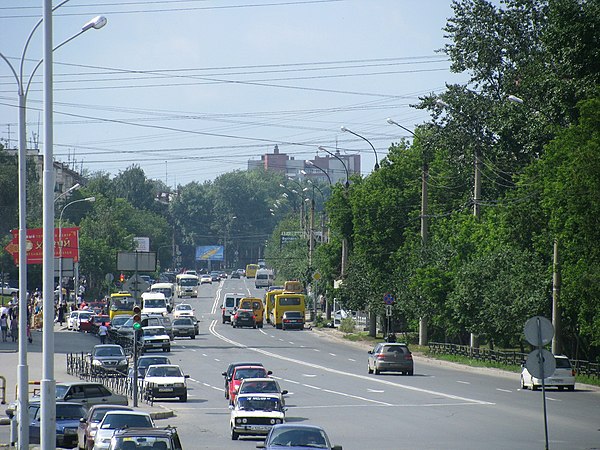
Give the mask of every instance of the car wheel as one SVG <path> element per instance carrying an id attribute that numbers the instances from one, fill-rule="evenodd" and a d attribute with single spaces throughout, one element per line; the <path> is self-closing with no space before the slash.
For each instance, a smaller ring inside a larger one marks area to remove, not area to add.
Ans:
<path id="1" fill-rule="evenodd" d="M 569 391 L 574 391 L 575 389 L 575 385 L 569 385 L 568 388 Z"/>
<path id="2" fill-rule="evenodd" d="M 184 395 L 179 397 L 180 402 L 187 402 L 187 393 Z"/>
<path id="3" fill-rule="evenodd" d="M 234 440 L 238 440 L 239 436 L 239 435 L 232 427 L 231 434 L 231 439 Z"/>
<path id="4" fill-rule="evenodd" d="M 527 390 L 527 387 L 524 382 L 524 378 L 521 374 L 521 389 L 523 390 Z"/>
<path id="5" fill-rule="evenodd" d="M 414 371 L 413 370 L 409 370 L 407 373 L 408 376 L 412 376 L 414 375 Z"/>
<path id="6" fill-rule="evenodd" d="M 222 323 L 225 324 L 226 322 L 225 318 L 223 317 L 222 319 Z"/>
<path id="7" fill-rule="evenodd" d="M 253 329 L 256 329 L 257 328 L 256 323 L 253 327 Z"/>
<path id="8" fill-rule="evenodd" d="M 190 335 L 191 339 L 195 339 L 195 335 L 191 335 L 191 337 Z"/>
<path id="9" fill-rule="evenodd" d="M 232 327 L 235 328 L 236 328 L 236 326 L 232 321 Z"/>
<path id="10" fill-rule="evenodd" d="M 370 366 L 369 364 L 368 367 L 368 373 L 371 374 L 373 373 L 373 371 Z"/>
<path id="11" fill-rule="evenodd" d="M 532 383 L 531 388 L 533 391 L 537 391 L 538 390 L 538 386 L 536 386 L 536 385 Z"/>
<path id="12" fill-rule="evenodd" d="M 381 373 L 379 369 L 378 370 L 376 366 L 374 369 L 374 373 L 375 375 L 379 375 Z"/>

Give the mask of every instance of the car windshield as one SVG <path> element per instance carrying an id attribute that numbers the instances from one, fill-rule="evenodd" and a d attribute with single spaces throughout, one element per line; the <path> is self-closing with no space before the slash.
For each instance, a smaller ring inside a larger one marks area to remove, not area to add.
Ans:
<path id="1" fill-rule="evenodd" d="M 116 429 L 128 427 L 129 428 L 138 427 L 145 428 L 149 428 L 153 427 L 150 417 L 145 415 L 131 414 L 115 414 L 107 413 L 103 419 L 100 429 Z"/>
<path id="2" fill-rule="evenodd" d="M 158 328 L 143 329 L 143 332 L 144 336 L 158 336 L 165 335 L 166 333 L 165 329 L 162 327 Z"/>
<path id="3" fill-rule="evenodd" d="M 240 389 L 239 393 L 275 393 L 279 392 L 278 386 L 274 380 L 266 380 L 264 381 L 258 381 L 244 382 Z"/>
<path id="4" fill-rule="evenodd" d="M 192 309 L 190 305 L 186 304 L 181 304 L 177 306 L 176 309 L 181 311 L 186 310 L 188 311 Z"/>
<path id="5" fill-rule="evenodd" d="M 85 410 L 83 406 L 76 404 L 57 404 L 56 407 L 56 420 L 67 420 L 71 419 L 78 420 L 85 415 Z"/>
<path id="6" fill-rule="evenodd" d="M 79 315 L 79 319 L 82 320 L 89 320 L 91 316 L 91 313 L 80 313 Z"/>
<path id="7" fill-rule="evenodd" d="M 244 369 L 237 369 L 235 372 L 234 379 L 239 380 L 246 378 L 262 378 L 267 376 L 266 371 L 262 368 L 248 368 Z"/>
<path id="8" fill-rule="evenodd" d="M 127 450 L 150 449 L 170 450 L 174 450 L 171 444 L 170 439 L 162 437 L 147 436 L 132 436 L 128 435 L 127 437 L 114 437 L 110 448 L 114 450 Z"/>
<path id="9" fill-rule="evenodd" d="M 148 369 L 146 376 L 149 377 L 181 377 L 183 376 L 179 367 L 152 367 Z"/>
<path id="10" fill-rule="evenodd" d="M 260 411 L 281 411 L 281 405 L 280 401 L 276 398 L 250 397 L 242 397 L 238 399 L 238 409 L 242 410 L 251 411 L 257 410 Z"/>
<path id="11" fill-rule="evenodd" d="M 99 347 L 101 348 L 96 348 L 94 354 L 96 357 L 113 356 L 124 356 L 123 348 L 119 347 Z"/>
<path id="12" fill-rule="evenodd" d="M 284 313 L 286 318 L 302 318 L 302 314 L 300 312 L 294 311 L 289 311 L 291 312 L 286 312 Z"/>
<path id="13" fill-rule="evenodd" d="M 130 320 L 129 316 L 115 316 L 111 322 L 111 324 L 114 328 L 114 326 L 120 326 L 124 324 L 129 320 Z"/>
<path id="14" fill-rule="evenodd" d="M 196 279 L 192 279 L 182 278 L 181 280 L 180 278 L 179 284 L 182 286 L 197 286 L 198 283 Z"/>
<path id="15" fill-rule="evenodd" d="M 69 388 L 69 386 L 58 384 L 57 384 L 55 388 L 56 398 L 64 398 Z"/>
<path id="16" fill-rule="evenodd" d="M 108 411 L 109 411 L 115 408 L 107 407 L 103 407 L 101 408 L 97 408 L 93 410 L 92 416 L 90 419 L 91 422 L 97 423 L 101 422 L 104 417 Z"/>
<path id="17" fill-rule="evenodd" d="M 268 445 L 272 445 L 294 447 L 329 448 L 327 439 L 323 431 L 315 428 L 302 428 L 292 429 L 285 427 L 276 430 L 272 433 Z"/>
<path id="18" fill-rule="evenodd" d="M 145 300 L 144 303 L 144 307 L 147 308 L 164 308 L 165 306 L 165 300 L 157 299 L 151 299 L 149 300 Z"/>
<path id="19" fill-rule="evenodd" d="M 164 294 L 167 298 L 172 296 L 172 289 L 168 288 L 153 288 L 152 287 L 151 292 L 160 293 Z"/>
<path id="20" fill-rule="evenodd" d="M 151 365 L 164 364 L 169 364 L 170 360 L 166 357 L 152 357 L 150 358 L 140 358 L 138 361 L 138 368 L 145 367 L 147 367 Z"/>
<path id="21" fill-rule="evenodd" d="M 190 318 L 181 318 L 183 319 L 178 319 L 174 320 L 173 324 L 176 325 L 186 325 L 193 326 L 193 322 L 192 321 Z"/>

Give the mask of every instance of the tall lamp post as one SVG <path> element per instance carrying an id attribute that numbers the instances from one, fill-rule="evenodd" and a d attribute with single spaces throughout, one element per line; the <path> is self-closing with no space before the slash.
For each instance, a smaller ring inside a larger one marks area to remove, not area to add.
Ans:
<path id="1" fill-rule="evenodd" d="M 18 385 L 17 392 L 18 449 L 25 449 L 29 447 L 28 410 L 28 387 L 27 344 L 27 290 L 26 225 L 26 155 L 27 148 L 26 137 L 26 102 L 29 88 L 35 73 L 44 60 L 40 60 L 33 69 L 27 80 L 24 74 L 24 67 L 28 46 L 35 32 L 44 21 L 44 28 L 45 46 L 44 53 L 47 61 L 51 63 L 52 52 L 89 29 L 93 28 L 98 29 L 106 24 L 106 19 L 99 16 L 86 23 L 80 32 L 60 44 L 53 49 L 51 39 L 51 16 L 53 11 L 65 4 L 68 0 L 64 0 L 53 8 L 50 0 L 44 0 L 44 17 L 37 22 L 26 39 L 21 55 L 17 69 L 12 65 L 7 57 L 0 52 L 0 56 L 7 64 L 12 73 L 17 84 L 18 106 L 19 140 L 18 163 L 19 168 L 18 179 L 19 201 L 19 305 L 19 362 L 17 370 Z M 44 148 L 48 147 L 50 141 L 46 140 Z M 49 200 L 44 207 L 51 208 Z M 49 245 L 53 251 L 53 241 Z M 53 197 L 53 188 L 50 192 Z M 53 268 L 50 269 L 53 276 Z"/>
<path id="2" fill-rule="evenodd" d="M 77 203 L 84 202 L 95 202 L 96 198 L 94 196 L 76 200 L 75 200 L 66 204 L 61 210 L 59 218 L 59 243 L 58 241 L 59 249 L 59 281 L 58 285 L 59 291 L 59 305 L 62 305 L 63 301 L 62 287 L 62 283 L 63 275 L 62 277 L 63 257 L 63 250 L 62 227 L 62 220 L 63 214 L 67 207 Z"/>
<path id="3" fill-rule="evenodd" d="M 349 172 L 347 166 L 343 160 L 337 155 L 331 152 L 324 147 L 319 145 L 318 149 L 325 152 L 331 156 L 335 158 L 340 161 L 340 162 L 344 168 L 346 175 L 345 188 L 347 189 L 349 186 Z"/>
<path id="4" fill-rule="evenodd" d="M 420 213 L 421 221 L 421 234 L 422 246 L 425 247 L 428 239 L 428 223 L 427 219 L 428 199 L 428 164 L 426 158 L 423 156 L 422 173 L 422 188 L 421 215 Z M 424 346 L 428 344 L 428 323 L 427 318 L 421 317 L 419 320 L 419 345 Z M 389 117 L 387 123 L 394 125 L 406 131 L 415 137 L 415 133 L 411 130 L 398 123 Z"/>
<path id="5" fill-rule="evenodd" d="M 328 182 L 330 186 L 332 185 L 332 181 L 327 171 L 320 167 L 315 164 L 314 163 L 313 161 L 309 160 L 305 160 L 305 164 L 306 164 L 315 168 L 319 170 L 324 173 L 327 178 Z"/>
<path id="6" fill-rule="evenodd" d="M 224 252 L 223 256 L 224 262 L 224 268 L 226 271 L 227 267 L 227 242 L 229 238 L 231 224 L 232 224 L 233 220 L 237 219 L 237 216 L 233 215 L 235 216 L 232 216 L 230 221 L 226 224 L 225 236 L 224 241 Z"/>
<path id="7" fill-rule="evenodd" d="M 378 170 L 379 168 L 378 158 L 376 150 L 372 143 L 366 138 L 363 136 L 349 129 L 344 126 L 341 126 L 341 131 L 350 133 L 362 139 L 368 143 L 371 147 L 374 153 L 376 162 L 375 161 L 374 170 Z"/>

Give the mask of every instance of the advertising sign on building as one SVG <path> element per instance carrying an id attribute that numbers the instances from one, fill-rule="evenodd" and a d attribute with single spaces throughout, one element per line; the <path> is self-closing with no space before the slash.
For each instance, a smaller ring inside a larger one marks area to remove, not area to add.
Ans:
<path id="1" fill-rule="evenodd" d="M 135 244 L 135 248 L 134 250 L 138 252 L 149 252 L 150 250 L 150 242 L 149 237 L 134 237 L 133 239 Z"/>
<path id="2" fill-rule="evenodd" d="M 75 262 L 79 262 L 79 256 L 78 247 L 79 243 L 78 236 L 79 227 L 72 227 L 68 228 L 54 228 L 54 258 L 71 258 Z M 26 230 L 26 240 L 27 264 L 41 264 L 43 259 L 43 228 L 37 228 Z M 18 264 L 19 254 L 18 236 L 19 230 L 14 228 L 11 232 L 13 237 L 11 241 L 4 249 L 13 256 L 15 264 Z"/>
<path id="3" fill-rule="evenodd" d="M 200 246 L 196 247 L 196 251 L 195 258 L 196 261 L 223 261 L 224 257 L 224 246 L 214 245 L 212 246 Z"/>

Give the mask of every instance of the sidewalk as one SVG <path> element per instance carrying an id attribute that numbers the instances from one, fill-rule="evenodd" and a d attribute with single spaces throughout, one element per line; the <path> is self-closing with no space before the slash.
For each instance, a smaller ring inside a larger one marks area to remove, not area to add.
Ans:
<path id="1" fill-rule="evenodd" d="M 55 350 L 54 361 L 54 378 L 57 383 L 68 381 L 75 381 L 79 379 L 66 373 L 66 354 L 71 353 L 90 352 L 94 345 L 99 344 L 99 339 L 94 335 L 66 330 L 66 325 L 60 326 L 55 323 L 54 346 Z M 6 378 L 6 405 L 1 405 L 0 410 L 0 448 L 5 448 L 10 436 L 10 424 L 5 413 L 6 406 L 16 398 L 17 374 L 17 367 L 19 363 L 18 342 L 0 342 L 0 377 Z M 42 364 L 43 360 L 42 345 L 43 333 L 39 331 L 32 331 L 33 343 L 28 344 L 28 355 L 27 362 L 30 382 L 40 380 L 42 376 Z M 144 402 L 139 402 L 138 410 L 149 412 L 154 419 L 164 419 L 175 416 L 173 411 L 156 404 L 152 406 Z M 130 406 L 134 403 L 130 399 Z M 33 385 L 29 388 L 37 387 Z"/>

